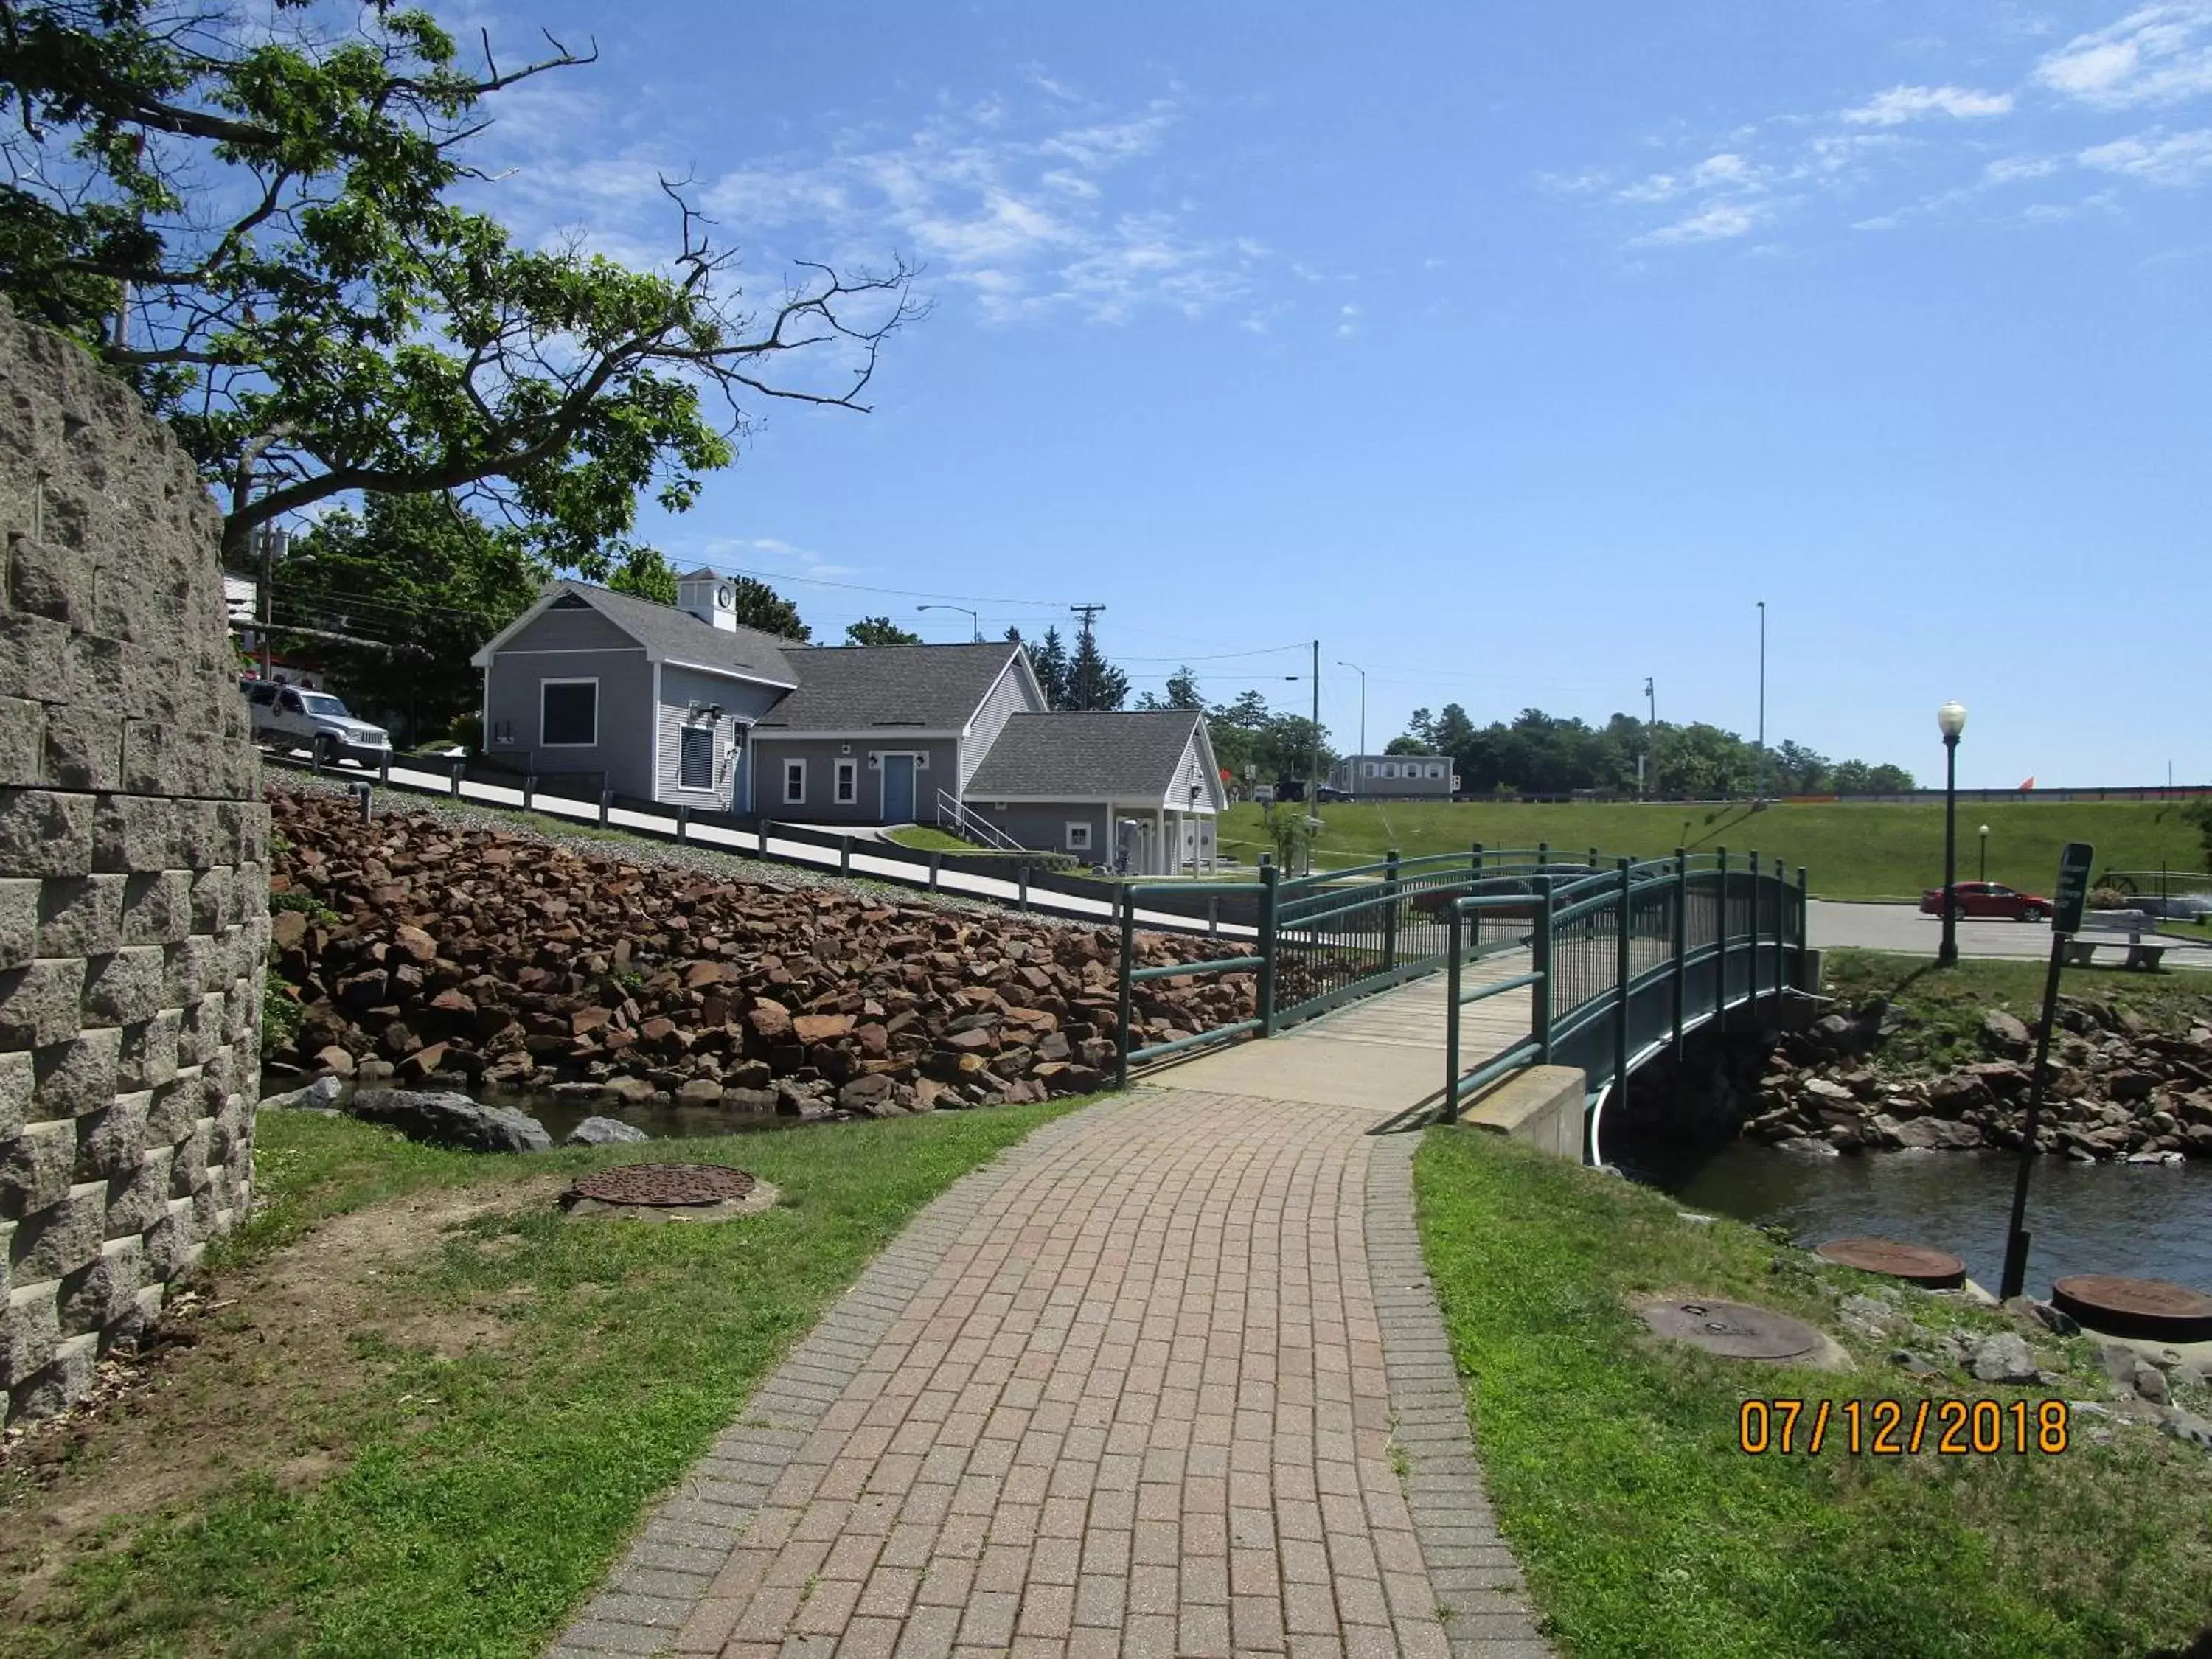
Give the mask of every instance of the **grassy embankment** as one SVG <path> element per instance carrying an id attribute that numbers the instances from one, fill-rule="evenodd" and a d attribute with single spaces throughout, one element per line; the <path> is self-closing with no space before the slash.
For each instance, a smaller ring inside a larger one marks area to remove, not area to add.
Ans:
<path id="1" fill-rule="evenodd" d="M 1593 846 L 1607 856 L 1664 857 L 1678 847 L 1783 858 L 1788 867 L 1806 866 L 1816 896 L 1842 899 L 1912 899 L 1942 881 L 1942 809 L 1937 805 L 1776 804 L 1755 813 L 1747 805 L 1437 803 L 1324 804 L 1316 863 L 1322 868 L 1372 862 L 1394 846 L 1405 856 L 1466 851 L 1477 841 L 1491 848 L 1528 848 L 1547 842 L 1561 858 L 1582 859 Z M 2097 848 L 2097 869 L 2202 869 L 2203 847 L 2175 803 L 1961 804 L 1959 809 L 1960 880 L 1979 877 L 1979 825 L 1989 824 L 1989 878 L 2048 892 L 2063 843 L 2086 839 Z M 1221 823 L 1221 847 L 1250 864 L 1271 848 L 1257 805 L 1232 806 Z"/>
<path id="2" fill-rule="evenodd" d="M 1885 1363 L 1888 1341 L 1844 1336 L 1853 1369 L 1831 1373 L 1726 1361 L 1647 1340 L 1631 1303 L 1662 1293 L 1756 1301 L 1837 1331 L 1838 1297 L 1880 1281 L 1823 1266 L 1736 1223 L 1685 1223 L 1668 1197 L 1470 1131 L 1432 1129 L 1419 1154 L 1416 1186 L 1425 1247 L 1470 1402 L 1490 1495 L 1562 1653 L 1572 1659 L 1689 1656 L 1702 1659 L 2101 1659 L 2185 1644 L 2212 1613 L 2212 1458 L 2149 1427 L 2076 1417 L 2063 1454 L 1877 1456 L 1831 1443 L 1810 1456 L 1803 1447 L 1817 1400 L 1895 1399 L 1944 1398 L 2103 1399 L 2106 1390 L 2087 1338 L 2033 1340 L 2042 1363 L 2068 1369 L 2063 1381 L 2018 1389 L 1909 1375 Z M 1746 1398 L 1807 1400 L 1795 1455 L 1746 1455 L 1738 1444 Z M 1904 1311 L 1933 1331 L 2011 1328 L 2004 1317 L 1907 1291 Z"/>
<path id="3" fill-rule="evenodd" d="M 1859 1009 L 1881 998 L 1893 1006 L 1894 1027 L 1885 1038 L 1880 1054 L 1885 1067 L 1931 1073 L 1986 1057 L 1979 1036 L 1984 1013 L 1993 1007 L 2008 1011 L 2033 1027 L 2039 1015 L 2046 966 L 2039 961 L 1964 958 L 1952 969 L 1937 970 L 1927 958 L 1841 949 L 1826 954 L 1822 989 L 1846 1006 Z M 2212 980 L 2199 973 L 2149 974 L 2112 967 L 2068 968 L 2062 971 L 2061 995 L 2132 1012 L 2161 1032 L 2176 1032 L 2212 1021 Z"/>
<path id="4" fill-rule="evenodd" d="M 533 1655 L 599 1580 L 647 1504 L 701 1452 L 775 1361 L 923 1203 L 1072 1102 L 686 1141 L 684 1158 L 739 1164 L 782 1188 L 782 1203 L 765 1214 L 715 1226 L 566 1221 L 550 1200 L 579 1171 L 636 1158 L 642 1147 L 488 1158 L 424 1149 L 350 1120 L 272 1111 L 260 1119 L 256 1160 L 264 1210 L 216 1256 L 213 1295 L 226 1301 L 106 1419 L 0 1471 L 0 1650 L 16 1659 L 165 1655 Z"/>

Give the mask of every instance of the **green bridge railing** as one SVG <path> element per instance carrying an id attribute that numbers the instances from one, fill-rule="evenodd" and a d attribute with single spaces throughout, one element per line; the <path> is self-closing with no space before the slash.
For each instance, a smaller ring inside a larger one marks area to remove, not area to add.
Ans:
<path id="1" fill-rule="evenodd" d="M 1287 879 L 1264 864 L 1252 883 L 1134 882 L 1121 888 L 1118 1080 L 1126 1084 L 1130 1066 L 1248 1035 L 1267 1037 L 1284 1026 L 1430 973 L 1447 975 L 1443 1115 L 1453 1119 L 1466 1096 L 1528 1064 L 1566 1064 L 1583 1069 L 1594 1091 L 1620 1081 L 1662 1046 L 1678 1049 L 1685 1032 L 1736 1006 L 1801 988 L 1805 975 L 1807 876 L 1755 854 L 1735 864 L 1724 849 L 1653 860 L 1563 858 L 1547 843 L 1532 849 L 1486 849 L 1478 843 L 1467 853 L 1400 859 Z M 1160 980 L 1250 973 L 1257 977 L 1251 1016 L 1139 1047 L 1131 1044 L 1143 984 Z M 1202 893 L 1216 933 L 1251 948 L 1206 962 L 1139 968 L 1134 960 L 1139 902 Z M 1463 1057 L 1462 1010 L 1470 1004 L 1525 988 L 1532 1009 L 1528 1036 L 1494 1053 Z M 1525 948 L 1528 971 L 1466 986 L 1468 965 Z"/>

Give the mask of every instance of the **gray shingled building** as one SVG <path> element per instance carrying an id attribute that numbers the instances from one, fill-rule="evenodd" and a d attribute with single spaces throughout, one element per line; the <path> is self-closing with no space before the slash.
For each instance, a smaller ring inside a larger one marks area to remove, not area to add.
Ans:
<path id="1" fill-rule="evenodd" d="M 677 607 L 574 581 L 558 582 L 474 657 L 484 676 L 483 740 L 487 753 L 529 773 L 599 774 L 619 795 L 826 826 L 937 823 L 976 839 L 1071 854 L 1091 863 L 1113 864 L 1126 844 L 1133 872 L 1155 874 L 1214 866 L 1214 819 L 1225 800 L 1202 716 L 1185 712 L 1050 713 L 1024 649 L 1015 643 L 813 647 L 736 624 L 728 580 L 704 568 L 681 578 Z"/>

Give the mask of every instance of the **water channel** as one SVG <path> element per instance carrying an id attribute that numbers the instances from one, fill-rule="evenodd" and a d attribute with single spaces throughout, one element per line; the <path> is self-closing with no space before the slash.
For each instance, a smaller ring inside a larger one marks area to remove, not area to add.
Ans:
<path id="1" fill-rule="evenodd" d="M 1688 1209 L 1784 1227 L 1803 1246 L 1846 1236 L 1875 1235 L 1940 1248 L 1963 1258 L 1973 1279 L 1992 1291 L 1998 1288 L 2017 1159 L 2002 1152 L 1899 1152 L 1813 1158 L 1739 1140 L 1678 1155 L 1620 1156 L 1621 1166 L 1634 1177 L 1668 1190 Z M 2027 1287 L 2031 1295 L 2047 1296 L 2052 1278 L 2100 1272 L 2164 1279 L 2212 1292 L 2212 1164 L 2200 1160 L 2179 1167 L 2095 1164 L 2045 1156 L 2034 1165 L 2026 1224 L 2032 1236 Z"/>

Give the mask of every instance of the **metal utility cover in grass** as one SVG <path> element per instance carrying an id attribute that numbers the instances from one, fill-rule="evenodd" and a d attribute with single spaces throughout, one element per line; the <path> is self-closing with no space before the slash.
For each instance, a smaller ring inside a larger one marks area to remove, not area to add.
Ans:
<path id="1" fill-rule="evenodd" d="M 1964 1285 L 1966 1269 L 1961 1258 L 1931 1248 L 1880 1237 L 1861 1237 L 1832 1240 L 1816 1246 L 1814 1254 L 1828 1261 L 1862 1271 L 1893 1277 L 1928 1289 L 1955 1289 Z"/>
<path id="2" fill-rule="evenodd" d="M 695 1164 L 636 1164 L 612 1167 L 577 1178 L 561 1200 L 570 1216 L 597 1216 L 662 1221 L 708 1221 L 728 1219 L 763 1210 L 777 1200 L 777 1189 L 746 1171 L 729 1166 Z"/>
<path id="3" fill-rule="evenodd" d="M 1780 1364 L 1824 1364 L 1829 1362 L 1832 1344 L 1823 1333 L 1806 1322 L 1770 1309 L 1734 1302 L 1686 1299 L 1648 1303 L 1637 1310 L 1649 1328 L 1662 1339 L 1694 1346 L 1720 1357 Z"/>
<path id="4" fill-rule="evenodd" d="M 2212 1340 L 2212 1297 L 2170 1282 L 2089 1273 L 2059 1279 L 2053 1283 L 2052 1303 L 2091 1330 L 2118 1335 L 2142 1337 L 2178 1342 Z"/>

